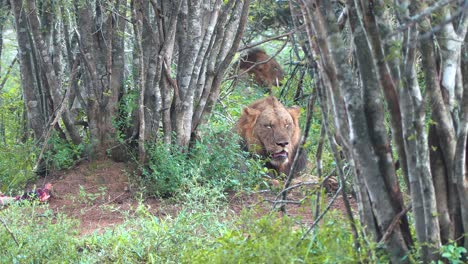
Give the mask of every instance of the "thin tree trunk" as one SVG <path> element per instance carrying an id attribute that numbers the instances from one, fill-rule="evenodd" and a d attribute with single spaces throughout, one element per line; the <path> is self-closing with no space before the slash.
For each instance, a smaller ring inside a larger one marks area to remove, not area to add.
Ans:
<path id="1" fill-rule="evenodd" d="M 61 80 L 59 80 L 55 71 L 54 65 L 51 59 L 49 51 L 50 49 L 42 37 L 39 19 L 38 19 L 35 1 L 30 1 L 28 5 L 28 11 L 32 34 L 36 45 L 35 45 L 41 57 L 40 62 L 42 67 L 41 67 L 45 74 L 47 82 L 49 88 L 53 99 L 54 111 L 60 108 L 60 106 L 63 102 L 64 97 L 61 93 L 62 87 Z M 76 127 L 70 117 L 68 106 L 61 112 L 61 117 L 73 143 L 78 146 L 81 142 L 81 138 Z"/>
<path id="2" fill-rule="evenodd" d="M 141 164 L 145 164 L 146 160 L 146 152 L 145 147 L 146 139 L 145 99 L 146 90 L 145 81 L 145 63 L 143 57 L 142 38 L 143 20 L 143 16 L 142 12 L 143 8 L 143 2 L 139 0 L 132 0 L 132 12 L 133 28 L 135 37 L 134 44 L 134 65 L 133 63 L 134 71 L 134 75 L 135 85 L 139 93 L 139 138 L 138 142 L 139 156 L 139 160 Z"/>
<path id="3" fill-rule="evenodd" d="M 87 112 L 91 141 L 92 148 L 97 157 L 104 157 L 107 153 L 107 149 L 118 144 L 116 140 L 116 130 L 113 124 L 113 120 L 117 113 L 119 93 L 122 88 L 122 83 L 113 80 L 120 80 L 123 75 L 123 45 L 114 45 L 115 38 L 119 33 L 116 29 L 122 29 L 116 26 L 121 19 L 105 9 L 103 9 L 99 2 L 93 3 L 88 2 L 76 4 L 78 30 L 80 34 L 80 57 L 85 68 L 84 85 L 86 88 L 85 95 L 87 102 Z M 115 9 L 120 10 L 120 3 L 118 0 L 115 4 Z M 123 42 L 123 38 L 118 38 L 118 40 Z M 95 26 L 99 23 L 99 28 Z M 100 22 L 95 23 L 96 20 Z"/>
<path id="4" fill-rule="evenodd" d="M 398 100 L 397 87 L 396 80 L 394 80 L 388 64 L 389 59 L 384 52 L 384 46 L 379 36 L 386 37 L 381 32 L 389 30 L 383 29 L 377 25 L 376 17 L 383 17 L 384 4 L 379 1 L 373 1 L 361 0 L 361 5 L 363 9 L 363 19 L 365 26 L 363 30 L 367 29 L 367 34 L 369 42 L 372 48 L 373 54 L 377 63 L 378 75 L 379 75 L 378 80 L 373 81 L 379 81 L 386 99 L 388 110 L 389 108 L 393 139 L 400 161 L 404 177 L 407 178 L 407 174 L 406 153 L 404 150 L 404 144 L 401 120 L 401 112 Z M 395 199 L 400 200 L 402 199 L 401 194 L 395 192 L 393 195 Z M 396 177 L 393 180 L 387 179 L 391 185 L 398 185 Z M 360 50 L 361 46 L 359 46 L 358 50 Z"/>
<path id="5" fill-rule="evenodd" d="M 370 45 L 367 41 L 366 32 L 364 28 L 358 19 L 358 14 L 353 0 L 348 0 L 347 4 L 350 26 L 353 34 L 353 38 L 356 49 L 355 51 L 362 85 L 364 89 L 363 94 L 364 106 L 370 133 L 372 144 L 377 155 L 379 167 L 384 178 L 385 182 L 385 187 L 390 196 L 392 205 L 398 213 L 404 210 L 403 198 L 399 188 L 389 139 L 386 130 L 383 103 L 381 99 L 383 90 L 390 105 L 396 104 L 396 106 L 391 106 L 390 116 L 397 115 L 393 120 L 392 128 L 399 134 L 402 133 L 401 124 L 400 108 L 398 102 L 395 87 L 388 87 L 383 83 L 388 83 L 391 78 L 387 66 L 384 61 L 379 62 L 382 52 L 375 52 L 377 59 L 376 65 Z M 407 246 L 412 244 L 407 217 L 403 216 L 400 223 L 400 227 Z M 375 44 L 374 49 L 381 43 L 378 37 L 373 36 Z M 404 145 L 402 135 L 397 137 L 398 144 Z M 403 155 L 399 157 L 406 160 L 406 155 L 403 148 L 402 151 Z M 379 33 L 370 31 L 367 35 Z M 375 69 L 379 69 L 379 76 Z"/>
<path id="6" fill-rule="evenodd" d="M 468 230 L 468 175 L 467 168 L 468 164 L 466 155 L 467 153 L 468 118 L 468 49 L 465 44 L 461 61 L 464 88 L 463 86 L 463 96 L 461 108 L 461 118 L 458 135 L 457 136 L 456 157 L 458 157 L 455 163 L 454 172 L 460 198 L 461 210 L 462 230 Z M 464 237 L 464 247 L 468 249 L 468 238 Z M 465 36 L 465 42 L 468 41 L 468 36 Z"/>
<path id="7" fill-rule="evenodd" d="M 43 141 L 43 133 L 45 129 L 46 121 L 44 117 L 45 113 L 42 111 L 43 107 L 41 99 L 36 87 L 35 78 L 35 72 L 34 72 L 31 54 L 33 54 L 32 45 L 29 39 L 29 30 L 27 20 L 26 13 L 23 9 L 23 1 L 10 1 L 15 19 L 15 23 L 17 36 L 19 55 L 21 75 L 22 76 L 21 81 L 23 89 L 23 96 L 26 107 L 27 117 L 28 123 L 34 133 L 34 137 L 36 141 L 41 142 Z"/>
<path id="8" fill-rule="evenodd" d="M 357 172 L 357 177 L 362 179 L 365 185 L 360 187 L 365 189 L 369 196 L 378 229 L 374 231 L 379 238 L 386 232 L 393 220 L 400 212 L 398 208 L 402 208 L 401 204 L 393 202 L 394 192 L 385 180 L 385 176 L 389 177 L 393 176 L 391 171 L 383 176 L 376 153 L 372 135 L 380 141 L 385 140 L 379 132 L 379 126 L 384 126 L 378 122 L 366 119 L 366 103 L 363 96 L 366 92 L 371 92 L 372 88 L 368 87 L 363 90 L 359 87 L 347 62 L 345 46 L 341 38 L 334 14 L 331 8 L 331 3 L 318 1 L 308 1 L 305 19 L 311 18 L 313 27 L 310 31 L 315 33 L 321 56 L 325 62 L 323 66 L 334 89 L 340 89 L 343 95 L 346 108 L 346 116 L 349 123 L 349 145 L 348 149 L 354 159 L 353 163 Z M 386 242 L 387 249 L 393 262 L 400 262 L 408 252 L 408 246 L 404 233 L 406 229 L 395 228 Z M 332 98 L 336 102 L 342 98 L 336 96 L 341 92 L 332 92 Z M 343 109 L 337 109 L 337 114 Z M 381 113 L 382 109 L 375 109 Z M 385 157 L 382 161 L 387 160 Z"/>
<path id="9" fill-rule="evenodd" d="M 200 100 L 197 103 L 197 108 L 193 116 L 192 127 L 192 131 L 196 131 L 202 123 L 206 123 L 210 116 L 214 106 L 218 99 L 221 88 L 221 84 L 225 73 L 236 52 L 239 47 L 242 36 L 247 24 L 250 0 L 236 1 L 233 7 L 231 7 L 232 1 L 227 4 L 223 13 L 219 16 L 219 20 L 216 27 L 214 39 L 211 40 L 213 44 L 210 50 L 207 63 L 206 74 L 207 74 Z M 230 15 L 226 22 L 227 15 Z"/>

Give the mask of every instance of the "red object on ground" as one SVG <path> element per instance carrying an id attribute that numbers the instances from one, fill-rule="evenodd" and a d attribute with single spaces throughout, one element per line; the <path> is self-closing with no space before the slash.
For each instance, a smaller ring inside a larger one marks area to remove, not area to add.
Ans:
<path id="1" fill-rule="evenodd" d="M 45 184 L 44 188 L 37 188 L 34 190 L 27 192 L 26 192 L 22 195 L 17 196 L 13 197 L 11 196 L 6 196 L 0 193 L 0 206 L 2 205 L 6 205 L 15 201 L 26 200 L 38 199 L 41 202 L 46 202 L 50 197 L 50 196 L 52 189 L 52 184 L 48 183 L 46 184 Z"/>

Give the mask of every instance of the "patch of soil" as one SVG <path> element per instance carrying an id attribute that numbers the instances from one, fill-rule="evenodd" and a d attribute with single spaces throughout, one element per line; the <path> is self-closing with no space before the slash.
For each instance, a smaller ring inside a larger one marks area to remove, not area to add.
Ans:
<path id="1" fill-rule="evenodd" d="M 127 214 L 133 214 L 139 203 L 128 177 L 134 169 L 126 163 L 116 163 L 110 160 L 102 160 L 100 161 L 86 161 L 69 170 L 54 172 L 36 182 L 38 188 L 49 182 L 53 185 L 52 197 L 48 200 L 50 209 L 55 213 L 62 213 L 73 219 L 77 219 L 81 223 L 79 231 L 81 235 L 97 232 L 101 232 L 106 228 L 111 228 L 123 222 Z M 228 193 L 229 207 L 229 212 L 234 215 L 238 215 L 244 208 L 254 209 L 258 216 L 270 213 L 276 195 L 270 190 L 251 193 Z M 310 192 L 312 187 L 306 185 L 292 191 L 288 196 L 287 211 L 288 215 L 298 216 L 304 224 L 312 223 L 314 218 L 312 214 L 314 205 L 311 204 L 311 199 L 305 198 Z M 142 202 L 148 207 L 150 212 L 159 217 L 170 215 L 174 216 L 181 210 L 182 206 L 159 199 L 147 199 Z M 334 203 L 332 208 L 345 212 L 343 201 L 340 196 Z M 351 199 L 352 207 L 356 208 L 355 200 Z M 332 196 L 327 195 L 326 201 Z"/>

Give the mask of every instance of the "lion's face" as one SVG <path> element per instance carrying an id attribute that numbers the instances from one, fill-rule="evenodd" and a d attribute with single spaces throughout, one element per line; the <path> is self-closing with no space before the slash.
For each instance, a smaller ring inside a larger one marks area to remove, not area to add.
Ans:
<path id="1" fill-rule="evenodd" d="M 291 161 L 299 141 L 300 131 L 298 126 L 299 108 L 292 108 L 286 109 L 275 97 L 267 97 L 245 108 L 238 125 L 238 132 L 243 137 L 247 144 L 250 151 L 258 154 L 268 159 L 270 164 L 279 171 L 287 164 Z"/>
<path id="2" fill-rule="evenodd" d="M 253 128 L 253 135 L 257 138 L 262 148 L 261 153 L 271 160 L 270 163 L 278 167 L 289 161 L 291 150 L 291 141 L 294 131 L 294 122 L 292 117 L 286 109 L 282 108 L 269 108 L 260 113 Z"/>

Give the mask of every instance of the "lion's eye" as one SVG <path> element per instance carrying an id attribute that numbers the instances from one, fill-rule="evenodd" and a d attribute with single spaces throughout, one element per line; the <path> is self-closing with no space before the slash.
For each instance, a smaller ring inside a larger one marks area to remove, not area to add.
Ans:
<path id="1" fill-rule="evenodd" d="M 265 125 L 266 128 L 271 129 L 273 127 L 270 125 Z"/>

